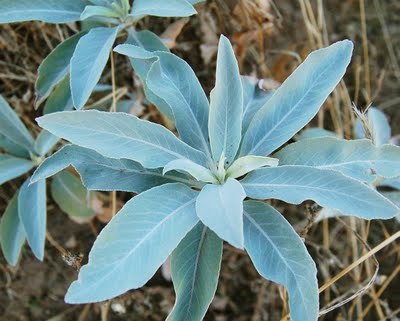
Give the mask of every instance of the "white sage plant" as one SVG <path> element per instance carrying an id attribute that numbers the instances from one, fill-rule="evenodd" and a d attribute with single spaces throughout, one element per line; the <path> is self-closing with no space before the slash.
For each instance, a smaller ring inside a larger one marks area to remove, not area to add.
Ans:
<path id="1" fill-rule="evenodd" d="M 247 252 L 260 275 L 285 287 L 288 292 L 291 317 L 293 321 L 315 321 L 318 317 L 319 305 L 317 269 L 302 240 L 280 212 L 264 201 L 274 199 L 297 205 L 311 199 L 323 207 L 333 208 L 343 213 L 366 219 L 389 219 L 400 213 L 399 208 L 366 184 L 376 175 L 389 176 L 400 175 L 399 147 L 390 147 L 390 156 L 396 159 L 390 164 L 380 161 L 381 150 L 366 139 L 358 149 L 358 141 L 330 138 L 313 145 L 305 139 L 301 146 L 292 143 L 275 153 L 312 119 L 343 76 L 351 59 L 353 44 L 346 39 L 312 53 L 272 95 L 260 95 L 240 77 L 238 65 L 228 39 L 221 36 L 217 60 L 216 84 L 209 101 L 193 71 L 186 62 L 150 42 L 142 41 L 139 46 L 133 38 L 126 44 L 118 46 L 113 50 L 128 57 L 143 82 L 147 98 L 175 124 L 180 139 L 163 126 L 127 114 L 92 111 L 58 112 L 38 118 L 38 124 L 55 135 L 71 142 L 41 164 L 31 179 L 32 184 L 53 174 L 70 165 L 76 167 L 88 189 L 119 190 L 137 193 L 116 215 L 98 236 L 89 255 L 88 263 L 81 268 L 77 281 L 72 283 L 64 299 L 69 303 L 87 303 L 107 300 L 144 285 L 171 254 L 172 278 L 176 294 L 176 304 L 166 320 L 173 321 L 201 321 L 216 292 L 224 240 L 236 248 Z M 345 165 L 341 163 L 341 149 L 354 156 L 352 162 Z M 364 162 L 362 155 L 371 152 L 374 161 Z"/>

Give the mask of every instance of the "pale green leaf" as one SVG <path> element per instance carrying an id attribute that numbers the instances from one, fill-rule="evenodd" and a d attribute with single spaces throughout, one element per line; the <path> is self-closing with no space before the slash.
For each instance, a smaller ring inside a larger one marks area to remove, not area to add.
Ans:
<path id="1" fill-rule="evenodd" d="M 132 115 L 121 113 L 98 112 L 94 111 L 82 111 L 54 113 L 38 118 L 38 122 L 40 126 L 57 136 L 68 140 L 77 145 L 94 150 L 106 157 L 131 159 L 140 163 L 147 168 L 154 168 L 163 167 L 171 161 L 177 159 L 189 159 L 205 167 L 207 162 L 205 155 L 182 142 L 163 126 L 140 119 Z"/>
<path id="2" fill-rule="evenodd" d="M 119 14 L 111 8 L 102 6 L 86 6 L 80 17 L 81 21 L 92 17 L 99 16 L 109 17 L 118 18 Z"/>
<path id="3" fill-rule="evenodd" d="M 65 23 L 79 20 L 81 13 L 89 2 L 85 0 L 34 0 L 0 0 L 0 23 L 5 23 L 38 20 L 51 23 Z"/>
<path id="4" fill-rule="evenodd" d="M 86 188 L 92 190 L 112 191 L 114 190 L 140 193 L 153 187 L 167 183 L 176 182 L 181 182 L 191 186 L 196 185 L 187 179 L 176 173 L 171 173 L 163 176 L 161 169 L 145 169 L 139 163 L 125 159 L 115 159 L 107 158 L 92 150 L 73 145 L 67 145 L 48 158 L 40 165 L 31 178 L 31 183 L 50 177 L 71 165 L 78 171 Z"/>
<path id="5" fill-rule="evenodd" d="M 20 222 L 18 214 L 18 191 L 9 202 L 0 222 L 0 242 L 1 246 L 4 256 L 9 264 L 15 266 L 17 263 L 23 245 L 25 240 L 25 235 L 24 230 Z"/>
<path id="6" fill-rule="evenodd" d="M 274 155 L 279 161 L 280 165 L 303 165 L 338 171 L 346 175 L 358 180 L 371 183 L 375 180 L 377 176 L 384 177 L 391 177 L 400 176 L 400 147 L 392 145 L 384 145 L 380 147 L 375 146 L 368 140 L 345 140 L 332 137 L 324 137 L 308 140 L 302 140 L 287 146 Z"/>
<path id="7" fill-rule="evenodd" d="M 38 181 L 37 183 L 29 184 L 29 179 L 25 181 L 20 190 L 18 200 L 18 211 L 20 220 L 25 232 L 27 240 L 34 254 L 39 260 L 43 260 L 46 232 L 46 184 L 45 180 Z"/>
<path id="8" fill-rule="evenodd" d="M 141 287 L 149 280 L 186 235 L 198 222 L 195 210 L 195 200 L 198 193 L 183 184 L 167 184 L 152 189 L 138 195 L 128 202 L 101 232 L 95 242 L 89 256 L 89 263 L 80 269 L 78 280 L 72 283 L 68 291 L 65 299 L 67 303 L 85 303 L 102 301 L 112 298 L 129 290 Z"/>
<path id="9" fill-rule="evenodd" d="M 299 134 L 296 138 L 297 141 L 301 141 L 302 140 L 318 138 L 327 137 L 337 137 L 335 133 L 331 131 L 322 128 L 314 127 L 313 128 L 309 128 L 305 129 L 299 133 Z"/>
<path id="10" fill-rule="evenodd" d="M 227 37 L 221 36 L 218 51 L 216 79 L 216 84 L 211 93 L 210 104 L 209 123 L 208 128 L 211 148 L 213 157 L 217 163 L 220 159 L 222 154 L 225 158 L 226 165 L 230 165 L 234 159 L 238 150 L 240 144 L 241 138 L 243 106 L 243 93 L 238 64 L 232 47 Z"/>
<path id="11" fill-rule="evenodd" d="M 339 210 L 340 212 L 366 219 L 388 219 L 400 214 L 400 209 L 377 192 L 363 183 L 334 171 L 305 166 L 277 166 L 279 167 L 264 168 L 258 169 L 252 172 L 241 182 L 248 197 L 259 199 L 278 199 L 293 204 L 299 204 L 306 200 L 313 200 L 321 206 Z"/>
<path id="12" fill-rule="evenodd" d="M 213 232 L 200 222 L 193 230 L 189 232 L 174 251 L 171 257 L 171 263 L 172 277 L 176 294 L 176 301 L 173 309 L 169 315 L 166 321 L 202 321 L 207 310 L 214 296 L 217 286 L 222 256 L 223 244 L 222 240 Z"/>
<path id="13" fill-rule="evenodd" d="M 189 145 L 210 155 L 210 150 L 208 142 L 208 114 L 209 106 L 207 98 L 195 74 L 188 64 L 183 60 L 167 52 L 154 52 L 146 51 L 142 48 L 127 44 L 116 47 L 114 51 L 128 56 L 135 67 L 139 68 L 138 73 L 145 85 L 147 98 L 153 103 L 169 118 L 175 123 L 181 139 Z"/>
<path id="14" fill-rule="evenodd" d="M 71 216 L 84 217 L 90 217 L 95 215 L 94 210 L 90 206 L 90 194 L 81 183 L 80 179 L 70 172 L 65 170 L 59 173 L 53 177 L 51 185 L 51 194 L 53 199 L 62 210 L 66 213 Z"/>
<path id="15" fill-rule="evenodd" d="M 319 298 L 317 276 L 317 269 L 303 242 L 291 226 L 279 212 L 269 205 L 261 202 L 249 201 L 244 203 L 244 226 L 245 248 L 257 270 L 263 277 L 283 285 L 288 290 L 291 320 L 296 321 L 316 321 L 318 317 L 319 305 Z"/>
<path id="16" fill-rule="evenodd" d="M 92 29 L 84 36 L 79 41 L 71 60 L 71 79 L 70 79 L 72 95 L 74 106 L 78 109 L 82 109 L 86 103 L 99 80 L 109 58 L 110 52 L 119 31 L 119 27 L 111 28 L 105 28 L 101 27 Z"/>
<path id="17" fill-rule="evenodd" d="M 230 178 L 222 185 L 206 185 L 201 191 L 196 202 L 196 212 L 201 221 L 218 235 L 222 239 L 234 246 L 243 250 L 243 200 L 245 199 L 246 195 L 240 183 L 234 179 Z"/>
<path id="18" fill-rule="evenodd" d="M 275 92 L 267 102 L 255 115 L 244 136 L 240 153 L 241 156 L 250 155 L 267 156 L 290 139 L 316 115 L 323 103 L 339 82 L 343 76 L 350 61 L 353 49 L 353 45 L 351 41 L 345 40 L 334 44 L 328 47 L 313 52 L 306 59 L 286 80 Z"/>
<path id="19" fill-rule="evenodd" d="M 69 38 L 57 46 L 42 62 L 38 69 L 38 77 L 35 84 L 36 96 L 35 104 L 38 106 L 48 97 L 56 85 L 62 81 L 69 72 L 71 59 L 79 40 L 87 33 L 81 32 Z"/>

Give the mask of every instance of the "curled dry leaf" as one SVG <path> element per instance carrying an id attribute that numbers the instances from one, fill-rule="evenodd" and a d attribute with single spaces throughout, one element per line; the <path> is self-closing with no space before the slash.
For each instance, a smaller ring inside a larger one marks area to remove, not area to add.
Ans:
<path id="1" fill-rule="evenodd" d="M 175 47 L 177 43 L 176 42 L 177 37 L 180 35 L 185 25 L 189 22 L 189 18 L 183 18 L 176 21 L 167 27 L 167 29 L 162 33 L 161 38 L 165 45 L 170 49 L 174 48 Z"/>

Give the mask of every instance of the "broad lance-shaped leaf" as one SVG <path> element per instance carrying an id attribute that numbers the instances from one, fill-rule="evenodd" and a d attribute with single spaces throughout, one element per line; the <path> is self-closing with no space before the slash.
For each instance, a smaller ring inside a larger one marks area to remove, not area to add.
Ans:
<path id="1" fill-rule="evenodd" d="M 315 116 L 323 103 L 344 75 L 351 58 L 353 47 L 351 41 L 345 40 L 334 44 L 326 48 L 315 51 L 309 55 L 306 59 L 287 79 L 276 91 L 263 107 L 256 113 L 243 138 L 240 154 L 241 156 L 250 155 L 257 155 L 264 156 L 268 155 L 289 140 Z"/>
<path id="2" fill-rule="evenodd" d="M 192 148 L 181 141 L 163 126 L 140 119 L 135 116 L 123 113 L 114 113 L 92 111 L 88 111 L 62 112 L 46 115 L 37 119 L 40 126 L 57 136 L 65 139 L 77 145 L 91 149 L 96 151 L 104 156 L 117 159 L 124 158 L 133 160 L 138 162 L 147 168 L 156 168 L 163 167 L 171 161 L 178 159 L 189 159 L 205 167 L 208 161 L 203 153 Z"/>
<path id="3" fill-rule="evenodd" d="M 29 184 L 29 179 L 25 181 L 20 190 L 18 200 L 18 209 L 19 217 L 25 232 L 27 240 L 34 254 L 39 260 L 43 260 L 44 252 L 46 229 L 46 185 L 45 180 L 38 181 L 37 183 Z"/>
<path id="4" fill-rule="evenodd" d="M 146 84 L 147 92 L 151 92 L 149 98 L 163 113 L 166 109 L 166 114 L 175 124 L 181 139 L 189 145 L 210 155 L 208 140 L 208 112 L 209 108 L 208 100 L 196 76 L 191 68 L 185 61 L 170 53 L 166 52 L 149 52 L 142 48 L 133 45 L 125 44 L 118 46 L 113 50 L 119 53 L 126 55 L 133 61 L 134 65 L 140 64 L 144 65 L 149 64 L 148 68 L 139 73 L 143 82 Z M 157 99 L 152 99 L 155 95 Z"/>
<path id="5" fill-rule="evenodd" d="M 95 215 L 94 210 L 90 206 L 90 197 L 89 193 L 82 184 L 79 178 L 70 172 L 66 170 L 59 173 L 53 177 L 51 185 L 51 194 L 53 199 L 62 210 L 66 213 L 71 216 L 84 217 L 89 217 Z"/>
<path id="6" fill-rule="evenodd" d="M 81 13 L 89 2 L 85 0 L 38 0 L 0 0 L 0 23 L 5 23 L 38 20 L 51 23 L 65 23 L 79 20 Z"/>
<path id="7" fill-rule="evenodd" d="M 240 144 L 241 138 L 243 106 L 243 93 L 238 64 L 235 57 L 233 49 L 227 37 L 221 36 L 219 44 L 217 61 L 216 84 L 211 93 L 210 102 L 209 125 L 208 123 L 210 143 L 213 157 L 216 162 L 220 161 L 221 156 L 225 157 L 225 164 L 229 166 L 234 159 L 238 150 Z"/>
<path id="8" fill-rule="evenodd" d="M 201 221 L 212 230 L 221 238 L 239 249 L 243 249 L 243 200 L 245 199 L 246 195 L 241 185 L 236 179 L 229 178 L 223 185 L 207 185 L 201 190 L 196 202 L 196 212 Z"/>
<path id="9" fill-rule="evenodd" d="M 202 321 L 213 298 L 217 287 L 222 256 L 223 244 L 222 240 L 213 232 L 200 222 L 193 230 L 189 232 L 174 251 L 171 257 L 171 262 L 172 278 L 176 295 L 176 301 L 173 309 L 167 319 L 167 321 Z"/>
<path id="10" fill-rule="evenodd" d="M 366 219 L 386 219 L 394 217 L 400 213 L 400 209 L 373 189 L 363 183 L 332 170 L 325 170 L 313 167 L 303 166 L 277 166 L 279 167 L 263 168 L 259 169 L 252 172 L 241 182 L 248 197 L 256 199 L 278 199 L 291 204 L 299 204 L 306 200 L 312 200 L 322 206 L 339 210 L 340 212 Z"/>
<path id="11" fill-rule="evenodd" d="M 167 184 L 152 189 L 140 194 L 129 201 L 101 232 L 95 242 L 89 256 L 88 264 L 82 267 L 77 281 L 73 282 L 68 291 L 65 298 L 67 303 L 85 303 L 102 301 L 112 298 L 129 290 L 141 287 L 149 280 L 186 235 L 198 222 L 195 209 L 195 203 L 197 192 L 182 184 Z"/>
<path id="12" fill-rule="evenodd" d="M 279 160 L 275 158 L 258 156 L 246 156 L 236 159 L 231 166 L 227 169 L 226 174 L 229 177 L 233 178 L 237 178 L 242 176 L 254 170 L 262 167 L 269 166 L 273 167 L 278 166 Z"/>
<path id="13" fill-rule="evenodd" d="M 71 77 L 70 81 L 71 85 L 72 96 L 74 104 L 77 109 L 82 109 L 86 103 L 99 80 L 109 58 L 110 52 L 119 31 L 119 27 L 111 28 L 105 28 L 101 27 L 91 29 L 88 34 L 82 37 L 79 41 L 71 60 Z"/>
<path id="14" fill-rule="evenodd" d="M 317 271 L 316 267 L 303 242 L 291 226 L 279 212 L 269 205 L 261 202 L 247 201 L 244 204 L 244 226 L 245 248 L 258 272 L 265 278 L 281 284 L 287 289 L 289 296 L 289 300 L 291 320 L 296 321 L 316 321 L 318 317 L 319 303 L 318 283 L 316 277 Z"/>
<path id="15" fill-rule="evenodd" d="M 14 266 L 16 265 L 23 245 L 25 240 L 25 233 L 20 221 L 18 214 L 18 191 L 13 197 L 9 203 L 1 219 L 0 224 L 0 242 L 3 253 L 5 258 L 10 265 Z"/>
<path id="16" fill-rule="evenodd" d="M 34 167 L 34 165 L 32 161 L 26 159 L 14 157 L 10 155 L 4 154 L 0 154 L 0 185 L 6 182 L 24 174 Z"/>
<path id="17" fill-rule="evenodd" d="M 34 141 L 31 135 L 17 115 L 13 110 L 8 104 L 2 96 L 0 96 L 0 134 L 4 135 L 7 139 L 24 148 L 29 151 L 32 151 Z"/>
<path id="18" fill-rule="evenodd" d="M 258 85 L 247 76 L 242 76 L 241 78 L 243 90 L 243 111 L 242 130 L 242 134 L 245 133 L 250 123 L 254 116 L 258 111 L 273 95 L 274 91 L 268 91 L 260 89 Z"/>
<path id="19" fill-rule="evenodd" d="M 164 174 L 173 170 L 180 171 L 188 174 L 192 176 L 197 180 L 202 182 L 206 182 L 215 184 L 219 184 L 217 179 L 210 170 L 189 160 L 185 159 L 179 159 L 171 162 L 166 165 L 163 170 L 163 174 Z"/>
<path id="20" fill-rule="evenodd" d="M 193 15 L 197 13 L 192 4 L 186 0 L 167 0 L 169 1 L 161 0 L 135 0 L 132 8 L 131 15 L 137 19 L 143 16 L 148 15 L 164 17 L 185 17 Z"/>
<path id="21" fill-rule="evenodd" d="M 368 140 L 345 140 L 332 137 L 324 137 L 308 140 L 304 140 L 288 145 L 273 156 L 279 159 L 280 165 L 303 165 L 338 171 L 346 175 L 361 181 L 370 183 L 374 181 L 377 176 L 384 177 L 391 177 L 400 176 L 400 147 L 392 145 L 384 145 L 380 147 L 375 146 Z"/>
<path id="22" fill-rule="evenodd" d="M 47 159 L 40 165 L 31 178 L 31 183 L 50 177 L 71 165 L 78 171 L 86 188 L 90 190 L 112 191 L 116 190 L 129 192 L 140 193 L 153 187 L 167 183 L 175 182 L 190 183 L 188 180 L 181 176 L 172 173 L 163 176 L 160 169 L 149 170 L 144 168 L 138 163 L 130 160 L 122 159 L 115 159 L 107 158 L 92 150 L 73 145 L 66 145 Z"/>
<path id="23" fill-rule="evenodd" d="M 383 180 L 384 181 L 380 183 L 379 186 L 387 186 L 396 189 L 400 189 L 400 177 L 395 177 L 397 178 L 391 178 Z"/>
<path id="24" fill-rule="evenodd" d="M 73 110 L 74 106 L 73 105 L 70 87 L 70 78 L 68 74 L 56 87 L 50 95 L 46 101 L 43 112 L 45 114 L 61 111 L 66 111 Z M 45 130 L 42 130 L 36 139 L 34 145 L 34 149 L 37 154 L 43 156 L 49 152 L 59 141 L 59 137 L 56 136 Z"/>
<path id="25" fill-rule="evenodd" d="M 64 79 L 67 74 L 69 73 L 70 63 L 72 57 L 79 40 L 87 33 L 81 32 L 69 38 L 57 46 L 43 61 L 39 67 L 38 72 L 38 77 L 35 86 L 37 99 L 35 103 L 37 107 L 48 97 L 55 86 Z"/>

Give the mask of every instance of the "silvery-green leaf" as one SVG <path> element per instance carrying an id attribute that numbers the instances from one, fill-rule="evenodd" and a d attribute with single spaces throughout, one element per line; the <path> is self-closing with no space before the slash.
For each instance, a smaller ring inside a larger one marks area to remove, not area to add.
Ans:
<path id="1" fill-rule="evenodd" d="M 73 105 L 70 87 L 70 79 L 68 74 L 56 87 L 50 95 L 46 101 L 43 113 L 47 114 L 59 111 L 67 111 L 73 109 Z M 38 155 L 43 156 L 49 152 L 58 142 L 59 138 L 46 130 L 42 130 L 38 136 L 35 141 L 34 146 L 35 151 Z"/>
<path id="2" fill-rule="evenodd" d="M 392 145 L 386 145 L 379 147 L 372 144 L 370 140 L 345 140 L 332 137 L 324 137 L 308 140 L 304 140 L 288 145 L 273 156 L 279 159 L 279 165 L 303 165 L 338 171 L 346 175 L 361 181 L 370 183 L 374 181 L 377 176 L 384 177 L 391 177 L 400 176 L 400 147 Z"/>
<path id="3" fill-rule="evenodd" d="M 83 20 L 96 16 L 112 17 L 117 18 L 119 17 L 119 14 L 111 8 L 103 6 L 94 6 L 88 5 L 90 6 L 86 6 L 80 17 L 81 20 Z"/>
<path id="4" fill-rule="evenodd" d="M 382 192 L 382 193 L 385 197 L 391 201 L 399 207 L 400 207 L 400 191 L 393 191 L 389 192 Z M 400 223 L 400 214 L 396 216 L 396 218 Z"/>
<path id="5" fill-rule="evenodd" d="M 66 213 L 71 216 L 86 217 L 90 217 L 95 214 L 94 210 L 90 207 L 89 200 L 90 202 L 90 197 L 89 193 L 82 184 L 79 178 L 70 172 L 66 170 L 64 170 L 53 177 L 51 185 L 51 194 L 53 199 L 62 210 Z"/>
<path id="6" fill-rule="evenodd" d="M 0 23 L 5 23 L 38 20 L 51 23 L 65 23 L 79 20 L 81 12 L 88 3 L 86 0 L 56 0 L 58 1 L 50 0 L 0 0 Z"/>
<path id="7" fill-rule="evenodd" d="M 20 190 L 18 198 L 18 211 L 20 220 L 25 232 L 28 243 L 34 254 L 39 260 L 43 260 L 44 252 L 46 229 L 46 185 L 45 180 L 38 181 L 37 183 L 29 184 L 29 179 L 25 181 Z"/>
<path id="8" fill-rule="evenodd" d="M 276 158 L 257 156 L 244 156 L 234 161 L 232 165 L 227 169 L 226 174 L 229 177 L 233 178 L 237 178 L 242 176 L 256 169 L 267 166 L 273 167 L 278 166 L 279 160 Z"/>
<path id="9" fill-rule="evenodd" d="M 4 256 L 9 264 L 13 266 L 16 265 L 23 245 L 25 240 L 25 234 L 22 226 L 19 219 L 18 212 L 18 191 L 8 204 L 6 209 L 2 217 L 0 223 L 0 242 L 1 246 Z"/>
<path id="10" fill-rule="evenodd" d="M 105 28 L 101 27 L 92 29 L 84 36 L 79 41 L 71 60 L 71 79 L 70 79 L 72 95 L 74 106 L 78 109 L 82 109 L 86 103 L 99 80 L 103 70 L 109 58 L 110 52 L 119 31 L 119 27 L 111 28 Z"/>
<path id="11" fill-rule="evenodd" d="M 133 45 L 125 44 L 117 47 L 114 51 L 128 56 L 135 66 L 140 65 L 139 69 L 144 69 L 138 73 L 146 87 L 146 94 L 149 100 L 153 103 L 175 123 L 181 139 L 191 146 L 204 152 L 209 155 L 210 154 L 208 140 L 208 100 L 196 76 L 191 68 L 185 61 L 170 53 L 166 52 L 154 52 L 146 51 L 142 48 Z"/>
<path id="12" fill-rule="evenodd" d="M 302 140 L 318 138 L 327 137 L 337 137 L 335 133 L 331 131 L 322 128 L 314 127 L 312 128 L 308 128 L 300 132 L 300 133 L 296 138 L 297 141 L 301 141 Z"/>
<path id="13" fill-rule="evenodd" d="M 152 170 L 143 168 L 139 163 L 125 159 L 117 159 L 107 158 L 92 150 L 73 145 L 66 145 L 43 162 L 31 177 L 31 183 L 50 177 L 71 165 L 78 171 L 86 188 L 90 190 L 115 191 L 114 190 L 140 193 L 153 187 L 167 183 L 176 182 L 180 182 L 191 185 L 189 181 L 183 177 L 173 173 L 168 174 L 163 176 L 161 169 L 156 169 Z"/>
<path id="14" fill-rule="evenodd" d="M 321 206 L 339 210 L 340 212 L 366 219 L 373 219 L 377 218 L 384 219 L 392 218 L 400 213 L 400 209 L 377 192 L 365 184 L 335 171 L 306 166 L 277 166 L 279 167 L 264 168 L 258 169 L 252 172 L 247 176 L 241 182 L 248 197 L 256 199 L 278 199 L 291 204 L 299 204 L 306 200 L 313 200 Z"/>
<path id="15" fill-rule="evenodd" d="M 276 91 L 263 107 L 257 112 L 244 136 L 240 153 L 241 156 L 248 155 L 257 155 L 264 156 L 268 155 L 289 140 L 315 116 L 323 103 L 344 75 L 352 55 L 353 45 L 351 41 L 345 40 L 336 43 L 328 47 L 313 52 L 306 59 L 287 79 Z"/>
<path id="16" fill-rule="evenodd" d="M 172 254 L 171 261 L 172 277 L 176 294 L 176 301 L 173 309 L 169 315 L 166 321 L 202 321 L 207 310 L 215 294 L 217 286 L 222 256 L 223 244 L 222 240 L 213 232 L 201 223 L 198 223 L 194 229 L 189 232 Z"/>
<path id="17" fill-rule="evenodd" d="M 81 268 L 77 281 L 73 282 L 64 298 L 67 303 L 82 303 L 97 302 L 109 299 L 119 295 L 129 290 L 141 287 L 149 280 L 186 235 L 198 222 L 195 210 L 195 203 L 197 192 L 182 184 L 166 184 L 147 191 L 133 198 L 119 211 L 101 232 L 95 242 L 89 256 L 89 263 Z"/>
<path id="18" fill-rule="evenodd" d="M 389 123 L 384 113 L 376 108 L 372 107 L 368 109 L 368 115 L 367 113 L 368 121 L 372 135 L 372 139 L 377 146 L 389 143 L 391 136 L 391 128 Z"/>
<path id="19" fill-rule="evenodd" d="M 143 16 L 148 15 L 164 17 L 185 17 L 190 16 L 196 14 L 196 11 L 191 3 L 186 0 L 167 0 L 169 1 L 161 0 L 151 0 L 153 1 L 145 0 L 135 0 L 132 8 L 131 15 L 137 19 Z"/>
<path id="20" fill-rule="evenodd" d="M 211 149 L 213 157 L 216 162 L 220 161 L 221 155 L 225 156 L 226 165 L 230 165 L 234 159 L 238 150 L 241 138 L 243 107 L 243 93 L 238 64 L 232 47 L 229 41 L 225 36 L 221 36 L 218 49 L 216 80 L 215 88 L 211 91 L 210 103 L 209 124 L 208 124 Z"/>
<path id="21" fill-rule="evenodd" d="M 15 143 L 0 132 L 0 149 L 4 150 L 7 153 L 14 156 L 28 159 L 30 158 L 30 154 L 28 150 Z"/>
<path id="22" fill-rule="evenodd" d="M 206 166 L 207 161 L 205 155 L 182 142 L 163 126 L 140 119 L 132 115 L 121 113 L 114 113 L 93 111 L 62 112 L 49 114 L 41 117 L 37 119 L 40 126 L 57 136 L 66 139 L 79 146 L 85 147 L 96 151 L 104 156 L 117 159 L 124 158 L 133 160 L 138 162 L 147 168 L 156 168 L 163 167 L 171 161 L 177 159 L 189 159 L 201 165 Z"/>
<path id="23" fill-rule="evenodd" d="M 31 161 L 23 158 L 19 158 L 6 154 L 0 154 L 0 185 L 8 181 L 20 176 L 24 174 L 34 167 L 34 163 Z"/>
<path id="24" fill-rule="evenodd" d="M 243 91 L 243 113 L 242 130 L 242 134 L 245 133 L 249 125 L 255 114 L 273 95 L 273 91 L 266 91 L 259 88 L 259 86 L 252 81 L 246 76 L 241 76 Z"/>
<path id="25" fill-rule="evenodd" d="M 31 135 L 17 115 L 2 96 L 0 96 L 0 134 L 4 135 L 7 139 L 31 152 L 33 147 L 34 142 Z"/>
<path id="26" fill-rule="evenodd" d="M 85 32 L 81 32 L 69 38 L 57 46 L 42 62 L 38 69 L 38 77 L 35 84 L 36 96 L 36 106 L 39 106 L 50 94 L 56 85 L 62 81 L 69 72 L 70 62 L 78 42 L 86 33 Z"/>
<path id="27" fill-rule="evenodd" d="M 317 269 L 303 242 L 291 226 L 279 212 L 269 205 L 261 202 L 249 201 L 244 202 L 244 226 L 245 248 L 258 272 L 265 278 L 283 285 L 288 290 L 291 321 L 316 321 L 318 317 L 319 305 L 319 298 L 317 276 Z"/>
<path id="28" fill-rule="evenodd" d="M 207 185 L 201 190 L 196 202 L 196 212 L 201 221 L 218 235 L 222 239 L 234 246 L 243 250 L 243 200 L 245 199 L 246 195 L 241 185 L 236 179 L 229 178 L 223 185 Z"/>
<path id="29" fill-rule="evenodd" d="M 197 180 L 203 182 L 218 184 L 218 180 L 212 173 L 210 170 L 189 160 L 185 159 L 180 159 L 169 162 L 163 169 L 163 175 L 173 170 L 182 171 L 192 176 Z"/>

